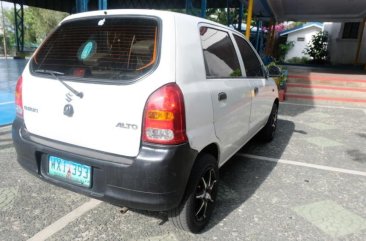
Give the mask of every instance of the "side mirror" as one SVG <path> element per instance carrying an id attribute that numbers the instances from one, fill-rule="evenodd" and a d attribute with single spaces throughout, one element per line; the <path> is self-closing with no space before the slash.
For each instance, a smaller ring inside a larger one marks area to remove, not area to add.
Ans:
<path id="1" fill-rule="evenodd" d="M 280 77 L 282 73 L 281 69 L 277 66 L 271 65 L 273 66 L 270 66 L 268 67 L 269 77 Z"/>

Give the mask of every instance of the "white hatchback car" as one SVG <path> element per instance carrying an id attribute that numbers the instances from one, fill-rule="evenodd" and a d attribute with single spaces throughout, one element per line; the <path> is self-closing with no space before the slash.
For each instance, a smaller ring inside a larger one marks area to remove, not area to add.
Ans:
<path id="1" fill-rule="evenodd" d="M 38 49 L 26 67 L 16 86 L 16 98 L 17 116 L 13 124 L 13 138 L 20 164 L 31 173 L 44 180 L 61 187 L 121 206 L 144 210 L 167 211 L 176 226 L 192 232 L 199 232 L 207 223 L 213 211 L 218 189 L 219 168 L 258 132 L 266 142 L 272 139 L 276 128 L 278 101 L 277 88 L 254 49 L 241 33 L 222 25 L 204 19 L 176 13 L 150 10 L 107 10 L 72 15 L 63 20 Z"/>

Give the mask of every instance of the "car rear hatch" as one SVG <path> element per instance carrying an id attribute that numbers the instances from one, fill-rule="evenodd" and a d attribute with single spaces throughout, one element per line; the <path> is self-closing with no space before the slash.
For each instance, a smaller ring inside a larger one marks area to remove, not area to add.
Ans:
<path id="1" fill-rule="evenodd" d="M 143 112 L 147 98 L 155 89 L 161 85 L 158 80 L 153 84 L 145 84 L 152 82 L 159 77 L 159 73 L 154 73 L 159 62 L 161 34 L 159 18 L 131 16 L 127 17 L 105 16 L 98 16 L 67 21 L 61 24 L 42 45 L 31 60 L 23 75 L 23 93 L 24 117 L 25 125 L 30 133 L 61 142 L 114 154 L 128 156 L 137 156 L 140 147 Z"/>

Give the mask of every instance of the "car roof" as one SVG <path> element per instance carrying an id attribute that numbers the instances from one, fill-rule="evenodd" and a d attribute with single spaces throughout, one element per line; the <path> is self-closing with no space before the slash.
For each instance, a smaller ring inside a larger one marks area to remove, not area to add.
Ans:
<path id="1" fill-rule="evenodd" d="M 186 14 L 169 11 L 156 10 L 140 9 L 114 9 L 112 10 L 104 10 L 92 11 L 81 13 L 74 14 L 67 17 L 59 24 L 61 24 L 66 21 L 79 19 L 96 16 L 102 16 L 125 15 L 133 15 L 150 16 L 154 16 L 162 18 L 184 18 L 185 21 L 191 22 L 194 24 L 205 23 L 227 29 L 227 30 L 235 32 L 240 35 L 242 34 L 234 29 L 229 27 L 207 19 L 201 18 Z"/>

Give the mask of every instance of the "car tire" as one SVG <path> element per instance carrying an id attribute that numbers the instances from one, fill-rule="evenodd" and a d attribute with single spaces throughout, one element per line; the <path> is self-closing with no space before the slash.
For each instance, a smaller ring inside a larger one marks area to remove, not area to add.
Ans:
<path id="1" fill-rule="evenodd" d="M 273 140 L 277 126 L 278 107 L 278 104 L 274 103 L 272 108 L 271 113 L 268 119 L 266 124 L 260 132 L 259 135 L 260 139 L 265 142 L 269 142 Z"/>
<path id="2" fill-rule="evenodd" d="M 180 206 L 168 212 L 169 219 L 177 228 L 194 233 L 199 233 L 208 223 L 213 211 L 215 205 L 218 189 L 219 174 L 217 161 L 211 154 L 204 154 L 199 156 L 192 170 L 189 180 L 185 196 Z"/>

